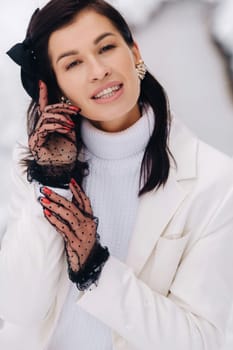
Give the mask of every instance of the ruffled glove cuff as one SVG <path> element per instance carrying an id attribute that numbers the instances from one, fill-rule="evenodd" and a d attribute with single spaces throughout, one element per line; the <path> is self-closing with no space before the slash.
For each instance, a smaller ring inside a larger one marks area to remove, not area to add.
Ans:
<path id="1" fill-rule="evenodd" d="M 30 183 L 33 179 L 45 186 L 48 186 L 60 188 L 68 188 L 68 185 L 71 179 L 73 174 L 73 170 L 75 169 L 75 163 L 60 166 L 50 165 L 40 165 L 34 160 L 30 160 L 28 164 L 27 173 L 28 180 Z"/>
<path id="2" fill-rule="evenodd" d="M 72 271 L 68 263 L 68 271 L 69 277 L 72 282 L 76 284 L 77 288 L 81 291 L 88 289 L 94 282 L 96 285 L 99 278 L 103 267 L 110 255 L 107 247 L 102 247 L 98 240 L 97 240 L 90 253 L 90 254 L 85 263 L 77 272 Z"/>
<path id="3" fill-rule="evenodd" d="M 34 160 L 27 160 L 27 178 L 30 183 L 34 180 L 37 181 L 44 186 L 54 187 L 67 189 L 72 178 L 74 178 L 81 183 L 83 178 L 88 172 L 88 163 L 77 160 L 73 163 L 60 166 L 50 165 L 40 165 Z"/>

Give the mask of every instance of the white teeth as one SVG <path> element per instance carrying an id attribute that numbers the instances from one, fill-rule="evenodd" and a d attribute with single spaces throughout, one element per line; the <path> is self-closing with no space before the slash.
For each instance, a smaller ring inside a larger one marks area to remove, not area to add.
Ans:
<path id="1" fill-rule="evenodd" d="M 110 88 L 105 89 L 98 94 L 93 97 L 96 99 L 104 97 L 106 98 L 112 96 L 114 91 L 115 91 L 119 90 L 121 86 L 119 85 L 115 86 L 114 86 Z"/>

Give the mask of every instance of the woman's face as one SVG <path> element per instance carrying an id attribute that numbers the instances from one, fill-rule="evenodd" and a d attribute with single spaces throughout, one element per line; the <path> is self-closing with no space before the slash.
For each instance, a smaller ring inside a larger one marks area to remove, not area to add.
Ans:
<path id="1" fill-rule="evenodd" d="M 81 114 L 90 120 L 99 128 L 103 130 L 113 132 L 123 130 L 131 125 L 140 118 L 139 108 L 137 103 L 140 92 L 140 84 L 135 67 L 140 58 L 140 54 L 136 44 L 131 49 L 126 43 L 118 31 L 107 18 L 92 11 L 85 10 L 76 17 L 74 22 L 52 33 L 50 37 L 48 49 L 53 68 L 57 78 L 58 84 L 64 95 L 75 105 L 81 108 Z"/>

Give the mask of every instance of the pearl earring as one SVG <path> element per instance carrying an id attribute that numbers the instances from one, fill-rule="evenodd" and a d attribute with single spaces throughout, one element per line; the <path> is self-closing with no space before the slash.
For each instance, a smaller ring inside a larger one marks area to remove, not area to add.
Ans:
<path id="1" fill-rule="evenodd" d="M 66 104 L 71 105 L 71 101 L 67 98 L 63 96 L 61 98 L 61 102 Z"/>
<path id="2" fill-rule="evenodd" d="M 147 71 L 147 68 L 143 60 L 140 59 L 138 63 L 136 65 L 136 69 L 139 79 L 142 80 L 144 79 Z"/>

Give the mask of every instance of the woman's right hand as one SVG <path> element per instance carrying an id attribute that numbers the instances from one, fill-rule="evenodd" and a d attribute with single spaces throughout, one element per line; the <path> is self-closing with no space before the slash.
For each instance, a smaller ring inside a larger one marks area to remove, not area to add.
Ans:
<path id="1" fill-rule="evenodd" d="M 74 129 L 75 125 L 70 116 L 76 115 L 80 110 L 78 107 L 72 106 L 65 103 L 60 103 L 52 105 L 48 105 L 48 100 L 47 87 L 44 82 L 40 81 L 39 108 L 39 119 L 33 132 L 29 138 L 29 148 L 37 164 L 42 165 L 47 165 L 60 166 L 74 163 L 77 157 L 76 134 Z"/>

